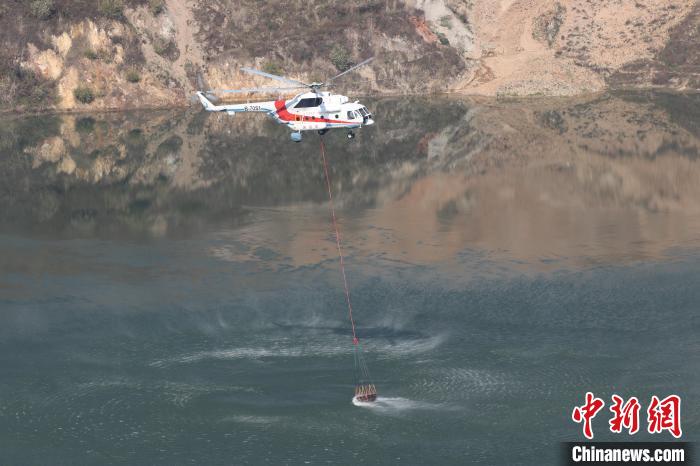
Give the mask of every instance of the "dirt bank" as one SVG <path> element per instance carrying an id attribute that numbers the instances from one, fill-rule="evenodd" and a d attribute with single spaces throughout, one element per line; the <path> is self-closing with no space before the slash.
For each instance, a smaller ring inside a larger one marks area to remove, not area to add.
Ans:
<path id="1" fill-rule="evenodd" d="M 587 1 L 583 3 L 572 0 L 448 0 L 285 2 L 283 15 L 278 2 L 250 0 L 112 0 L 86 3 L 66 0 L 9 1 L 0 6 L 0 111 L 57 110 L 97 110 L 186 105 L 201 82 L 216 89 L 268 85 L 269 81 L 240 73 L 241 66 L 250 66 L 308 81 L 321 80 L 367 57 L 378 57 L 371 65 L 344 79 L 337 91 L 360 95 L 453 92 L 489 96 L 576 95 L 593 93 L 610 88 L 653 87 L 682 90 L 700 90 L 700 56 L 697 45 L 700 22 L 700 6 L 692 0 Z"/>

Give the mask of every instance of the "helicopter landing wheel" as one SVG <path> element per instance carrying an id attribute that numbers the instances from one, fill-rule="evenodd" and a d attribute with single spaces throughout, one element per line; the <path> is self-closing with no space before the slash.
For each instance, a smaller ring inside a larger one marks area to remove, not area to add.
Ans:
<path id="1" fill-rule="evenodd" d="M 348 131 L 347 138 L 350 139 L 354 139 L 355 135 L 354 132 L 350 131 L 349 133 Z"/>
<path id="2" fill-rule="evenodd" d="M 320 129 L 322 130 L 318 130 L 318 134 L 322 136 L 329 130 L 326 129 Z"/>

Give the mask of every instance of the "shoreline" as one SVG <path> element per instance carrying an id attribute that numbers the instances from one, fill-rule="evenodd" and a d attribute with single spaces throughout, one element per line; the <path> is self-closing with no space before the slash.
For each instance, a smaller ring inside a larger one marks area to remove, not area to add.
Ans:
<path id="1" fill-rule="evenodd" d="M 492 95 L 468 93 L 457 90 L 435 93 L 387 93 L 365 94 L 356 96 L 357 99 L 371 98 L 424 97 L 432 96 L 444 98 L 449 97 L 456 97 L 461 99 L 490 100 L 500 102 L 507 101 L 564 100 L 590 98 L 607 94 L 628 93 L 643 93 L 647 92 L 656 93 L 682 95 L 700 95 L 700 90 L 696 89 L 683 90 L 675 88 L 653 87 L 645 87 L 643 88 L 611 88 L 593 92 L 589 92 L 571 95 L 548 95 L 542 94 L 520 95 Z M 29 111 L 22 109 L 0 109 L 0 116 L 14 116 L 19 117 L 43 114 L 54 115 L 68 115 L 117 113 L 135 111 L 160 111 L 180 109 L 184 110 L 198 106 L 197 102 L 191 101 L 168 105 L 156 106 L 132 106 L 97 108 L 74 108 L 64 109 L 42 108 Z M 225 99 L 225 103 L 241 103 L 250 102 L 252 99 Z"/>

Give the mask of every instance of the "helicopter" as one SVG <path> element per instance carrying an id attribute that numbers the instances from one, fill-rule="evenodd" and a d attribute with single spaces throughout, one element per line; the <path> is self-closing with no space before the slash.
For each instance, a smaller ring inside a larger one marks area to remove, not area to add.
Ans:
<path id="1" fill-rule="evenodd" d="M 372 115 L 367 108 L 358 101 L 349 102 L 349 97 L 321 90 L 321 88 L 328 86 L 336 79 L 365 65 L 375 58 L 371 57 L 333 77 L 323 82 L 314 82 L 310 84 L 250 68 L 240 68 L 244 72 L 287 83 L 288 87 L 252 88 L 241 89 L 200 91 L 196 93 L 205 110 L 212 112 L 224 112 L 232 116 L 244 112 L 263 112 L 275 119 L 278 123 L 286 125 L 292 132 L 290 136 L 292 141 L 299 143 L 302 139 L 302 131 L 317 131 L 321 136 L 331 129 L 343 128 L 348 130 L 347 138 L 352 140 L 355 136 L 354 129 L 375 124 Z M 288 100 L 281 99 L 277 100 L 239 104 L 216 105 L 210 99 L 214 98 L 216 93 L 269 93 L 281 91 L 304 89 L 311 89 Z"/>

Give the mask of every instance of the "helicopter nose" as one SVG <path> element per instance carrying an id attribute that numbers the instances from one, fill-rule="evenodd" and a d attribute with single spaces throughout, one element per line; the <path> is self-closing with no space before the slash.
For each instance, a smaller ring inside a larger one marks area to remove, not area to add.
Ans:
<path id="1" fill-rule="evenodd" d="M 368 118 L 366 119 L 364 124 L 368 126 L 368 125 L 372 125 L 374 124 L 374 120 L 372 118 Z"/>

